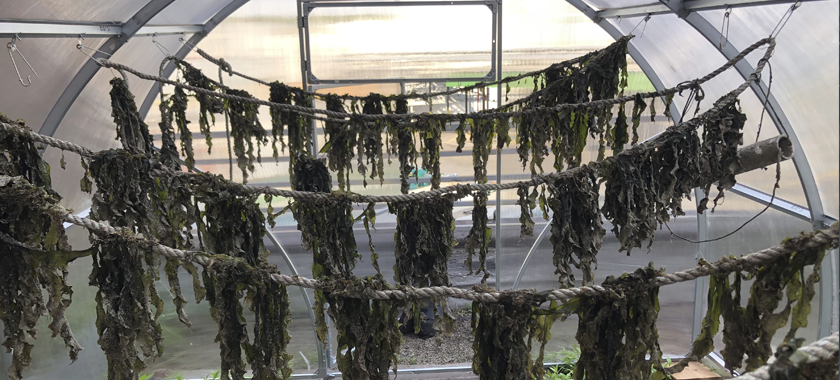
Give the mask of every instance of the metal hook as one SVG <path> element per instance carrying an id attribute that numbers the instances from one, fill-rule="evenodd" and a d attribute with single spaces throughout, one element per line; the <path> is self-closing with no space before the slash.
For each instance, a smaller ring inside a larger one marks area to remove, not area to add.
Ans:
<path id="1" fill-rule="evenodd" d="M 729 25 L 730 19 L 730 15 L 732 11 L 732 7 L 728 6 L 724 14 L 721 29 L 721 36 L 719 42 L 719 47 L 722 51 L 728 43 Z"/>
<path id="2" fill-rule="evenodd" d="M 7 43 L 7 49 L 14 67 L 20 83 L 25 87 L 29 87 L 32 83 L 31 78 L 28 74 L 27 79 L 28 83 L 24 82 L 15 61 L 13 54 L 16 51 L 20 57 L 27 65 L 37 78 L 38 74 L 37 73 L 28 61 L 22 54 L 16 45 L 16 41 L 21 40 L 19 36 L 16 33 L 12 38 L 11 42 Z"/>

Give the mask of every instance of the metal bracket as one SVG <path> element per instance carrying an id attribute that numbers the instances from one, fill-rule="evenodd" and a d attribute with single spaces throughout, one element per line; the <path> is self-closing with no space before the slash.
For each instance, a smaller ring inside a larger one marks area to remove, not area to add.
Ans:
<path id="1" fill-rule="evenodd" d="M 490 70 L 483 78 L 482 80 L 485 81 L 494 81 L 496 75 L 495 70 Z"/>

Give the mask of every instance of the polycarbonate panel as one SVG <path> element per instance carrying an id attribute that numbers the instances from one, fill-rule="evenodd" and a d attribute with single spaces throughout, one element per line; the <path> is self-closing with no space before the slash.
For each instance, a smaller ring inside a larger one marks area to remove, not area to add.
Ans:
<path id="1" fill-rule="evenodd" d="M 355 8 L 317 8 L 310 14 L 309 23 L 310 29 L 312 73 L 320 79 L 363 79 L 437 77 L 484 77 L 491 69 L 492 13 L 485 5 L 470 6 L 434 6 Z M 430 29 L 431 24 L 439 26 Z"/>
<path id="2" fill-rule="evenodd" d="M 48 0 L 31 0 L 25 1 L 4 2 L 2 19 L 20 19 L 77 22 L 116 22 L 121 24 L 129 20 L 134 14 L 145 6 L 150 0 L 134 1 L 90 0 L 75 0 L 71 2 Z"/>
<path id="3" fill-rule="evenodd" d="M 116 70 L 100 69 L 80 94 L 53 135 L 57 138 L 76 143 L 95 151 L 121 146 L 119 142 L 115 140 L 116 130 L 111 117 L 110 86 L 109 80 L 120 75 Z M 86 210 L 90 204 L 90 195 L 79 190 L 79 181 L 83 172 L 76 155 L 72 153 L 65 154 L 67 162 L 66 170 L 62 170 L 58 164 L 63 154 L 59 149 L 51 148 L 45 152 L 44 158 L 53 168 L 51 172 L 55 188 L 63 198 L 62 204 L 77 211 Z M 164 55 L 151 41 L 151 37 L 134 37 L 111 58 L 114 62 L 122 63 L 143 72 L 156 74 Z M 142 80 L 129 74 L 128 79 L 131 90 L 135 96 L 135 101 L 141 102 L 151 87 L 152 82 Z M 178 40 L 179 36 L 161 36 L 157 40 L 170 51 L 176 51 L 180 44 Z"/>
<path id="4" fill-rule="evenodd" d="M 780 244 L 785 238 L 797 236 L 801 232 L 809 232 L 813 230 L 809 223 L 770 209 L 733 235 L 722 240 L 709 243 L 705 253 L 704 258 L 709 261 L 715 261 L 725 256 L 739 256 L 755 252 L 768 247 Z M 727 202 L 728 208 L 709 215 L 708 229 L 710 238 L 714 239 L 729 233 L 741 226 L 751 217 L 761 211 L 763 206 L 735 195 L 729 194 Z M 799 330 L 795 336 L 805 338 L 806 343 L 816 340 L 819 309 L 820 285 L 815 286 L 817 292 L 811 304 L 812 309 L 808 319 L 808 326 Z M 778 330 L 772 342 L 771 346 L 775 348 L 781 343 L 789 328 L 789 323 L 786 326 Z M 742 306 L 745 306 L 749 298 L 751 281 L 745 281 L 742 285 Z M 722 342 L 722 335 L 718 334 L 715 340 L 715 351 L 719 353 L 725 347 Z M 822 265 L 831 265 L 827 256 Z M 707 300 L 707 288 L 702 300 Z M 804 275 L 810 275 L 810 267 Z M 821 279 L 827 281 L 832 279 Z"/>
<path id="5" fill-rule="evenodd" d="M 176 0 L 153 18 L 149 21 L 148 25 L 184 25 L 203 24 L 232 0 Z"/>
<path id="6" fill-rule="evenodd" d="M 824 1 L 820 2 L 805 2 L 794 12 L 778 36 L 776 50 L 771 60 L 773 79 L 771 90 L 791 124 L 803 147 L 816 180 L 825 213 L 837 217 L 840 205 L 840 189 L 837 184 L 840 158 L 838 124 L 840 112 L 837 105 L 840 101 L 840 65 L 839 54 L 840 28 L 836 21 L 840 12 L 838 2 Z M 729 40 L 738 49 L 770 34 L 790 5 L 774 5 L 751 8 L 738 8 L 731 12 Z M 714 25 L 720 25 L 724 11 L 709 11 L 701 14 Z M 754 64 L 762 56 L 754 53 L 747 58 Z M 769 70 L 765 70 L 762 78 L 767 84 L 770 76 Z"/>
<path id="7" fill-rule="evenodd" d="M 704 76 L 723 65 L 727 60 L 712 44 L 685 22 L 672 14 L 653 16 L 647 24 L 643 23 L 636 27 L 644 18 L 640 17 L 623 20 L 619 23 L 611 21 L 619 30 L 626 34 L 635 28 L 635 37 L 631 42 L 646 59 L 666 87 L 672 87 L 686 81 L 690 81 Z M 763 106 L 750 88 L 739 95 L 740 107 L 747 117 L 744 133 L 744 146 L 753 143 L 758 139 L 762 140 L 779 135 L 772 122 L 765 114 L 759 135 L 758 128 Z M 700 113 L 710 109 L 715 101 L 739 86 L 745 81 L 733 67 L 701 86 L 706 97 L 701 101 Z M 777 197 L 802 205 L 807 205 L 796 171 L 791 163 L 782 163 L 781 188 L 777 190 Z M 738 176 L 737 180 L 746 185 L 768 193 L 772 191 L 775 180 L 775 166 L 766 171 L 759 170 Z M 686 110 L 685 105 L 689 91 L 684 91 L 683 96 L 675 95 L 674 102 L 680 111 Z M 688 120 L 695 115 L 696 102 L 688 108 L 683 120 Z"/>
<path id="8" fill-rule="evenodd" d="M 17 47 L 38 75 L 33 74 L 18 53 L 13 54 L 23 80 L 28 82 L 27 76 L 31 77 L 31 86 L 23 87 L 19 81 L 12 62 L 6 54 L 0 61 L 0 88 L 4 89 L 0 94 L 0 111 L 13 119 L 23 118 L 33 131 L 39 131 L 43 123 L 53 106 L 69 83 L 89 58 L 75 48 L 76 39 L 56 39 L 29 38 L 17 42 Z M 103 43 L 104 39 L 89 39 L 84 42 L 90 46 L 98 46 Z"/>

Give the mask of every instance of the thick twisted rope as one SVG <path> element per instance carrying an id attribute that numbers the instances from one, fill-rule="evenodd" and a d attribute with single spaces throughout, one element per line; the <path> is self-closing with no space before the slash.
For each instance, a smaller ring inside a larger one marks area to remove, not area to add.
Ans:
<path id="1" fill-rule="evenodd" d="M 591 57 L 597 56 L 603 53 L 607 49 L 600 49 L 562 62 L 553 64 L 543 69 L 537 70 L 503 78 L 502 80 L 487 82 L 480 82 L 473 85 L 455 89 L 429 93 L 414 93 L 399 96 L 403 99 L 413 99 L 420 98 L 427 99 L 433 97 L 450 95 L 458 93 L 465 93 L 473 90 L 512 82 L 542 74 L 550 70 L 566 67 L 586 61 Z M 202 57 L 230 75 L 238 76 L 247 80 L 267 86 L 271 86 L 271 83 L 265 81 L 236 71 L 232 69 L 231 65 L 222 58 L 216 58 L 182 38 L 181 42 L 189 45 Z M 296 92 L 300 92 L 308 96 L 316 97 L 322 100 L 329 96 L 334 95 L 346 100 L 363 100 L 367 97 L 361 96 L 342 95 L 334 94 L 324 94 L 310 91 L 292 86 L 286 86 Z M 629 35 L 620 38 L 616 43 L 628 41 L 635 36 Z"/>
<path id="2" fill-rule="evenodd" d="M 287 104 L 276 103 L 258 99 L 237 96 L 192 86 L 165 78 L 144 73 L 122 64 L 112 62 L 106 59 L 94 59 L 102 67 L 111 68 L 131 73 L 140 78 L 176 86 L 206 95 L 241 102 L 260 105 L 310 116 L 321 114 L 337 120 L 329 120 L 339 122 L 350 120 L 358 121 L 365 120 L 383 120 L 402 121 L 416 119 L 427 119 L 457 121 L 462 118 L 483 119 L 509 118 L 514 116 L 527 115 L 552 111 L 556 112 L 565 109 L 573 109 L 589 107 L 605 107 L 632 101 L 638 96 L 645 98 L 652 98 L 675 94 L 683 90 L 695 88 L 717 76 L 733 66 L 753 51 L 765 45 L 769 45 L 763 59 L 759 61 L 755 71 L 751 76 L 750 83 L 756 80 L 775 48 L 775 40 L 768 37 L 755 43 L 717 69 L 703 77 L 692 81 L 682 83 L 674 87 L 659 91 L 611 99 L 607 99 L 571 104 L 564 104 L 551 107 L 541 107 L 511 112 L 489 112 L 485 111 L 460 114 L 359 114 L 332 111 Z"/>
<path id="3" fill-rule="evenodd" d="M 243 185 L 229 181 L 230 186 L 240 186 L 249 192 L 266 194 L 308 200 L 316 200 L 336 196 L 343 196 L 356 203 L 404 202 L 454 193 L 462 197 L 471 192 L 478 191 L 503 190 L 536 186 L 554 179 L 573 175 L 584 167 L 579 167 L 564 171 L 537 175 L 526 181 L 498 184 L 487 183 L 483 184 L 460 184 L 422 192 L 392 195 L 363 195 L 351 193 L 336 194 L 275 189 L 265 186 Z M 636 154 L 650 149 L 654 149 L 668 139 L 670 134 L 689 131 L 698 128 L 705 116 L 717 113 L 730 104 L 754 82 L 759 78 L 775 48 L 775 41 L 770 38 L 765 38 L 744 51 L 719 69 L 694 82 L 698 82 L 710 79 L 729 67 L 751 51 L 765 44 L 769 44 L 764 55 L 746 81 L 716 102 L 713 107 L 700 116 L 678 125 L 670 127 L 657 137 L 636 145 L 616 155 L 599 162 L 586 165 L 595 170 L 612 163 L 619 156 Z M 57 147 L 63 150 L 72 151 L 87 157 L 93 157 L 94 153 L 88 149 L 68 142 L 41 135 L 14 125 L 0 123 L 0 128 L 30 135 L 33 140 Z M 144 77 L 158 78 L 165 83 L 175 83 L 188 89 L 193 88 L 202 92 L 222 95 L 226 98 L 236 98 L 288 107 L 297 107 L 292 105 L 272 103 L 254 99 L 233 96 L 186 85 L 163 78 L 155 77 L 141 73 L 136 73 Z M 156 175 L 176 172 L 160 169 L 155 171 Z M 353 117 L 362 116 L 393 116 L 391 115 L 352 115 Z M 349 115 L 330 111 L 317 110 L 334 114 Z M 194 175 L 188 173 L 178 172 L 182 175 Z M 113 65 L 132 69 L 108 62 Z"/>
<path id="4" fill-rule="evenodd" d="M 823 338 L 797 350 L 798 353 L 803 353 L 807 355 L 807 359 L 802 363 L 798 363 L 800 366 L 813 363 L 830 360 L 836 363 L 837 359 L 836 356 L 840 350 L 839 340 L 837 331 L 828 337 Z M 773 357 L 767 364 L 749 373 L 737 377 L 733 379 L 748 380 L 772 380 L 771 373 L 773 369 Z"/>
<path id="5" fill-rule="evenodd" d="M 836 223 L 829 228 L 803 235 L 780 244 L 739 258 L 724 258 L 716 262 L 679 272 L 657 276 L 649 286 L 657 287 L 689 281 L 714 274 L 728 273 L 766 264 L 786 255 L 800 250 L 831 246 L 837 246 L 840 236 L 840 224 Z M 53 212 L 68 222 L 84 227 L 98 234 L 118 235 L 130 242 L 167 257 L 193 262 L 206 267 L 213 265 L 214 259 L 205 253 L 198 251 L 186 251 L 169 247 L 132 232 L 127 229 L 118 229 L 105 223 L 78 216 L 56 204 Z M 488 303 L 497 302 L 502 293 L 495 291 L 484 291 L 441 286 L 423 288 L 403 287 L 398 289 L 376 290 L 362 294 L 353 293 L 346 296 L 360 298 L 383 299 L 413 299 L 449 297 Z M 565 302 L 579 296 L 596 296 L 606 294 L 611 290 L 602 286 L 595 285 L 575 288 L 549 290 L 541 293 L 549 300 Z M 276 283 L 314 289 L 331 289 L 328 283 L 298 276 L 289 276 L 275 272 L 270 275 L 271 280 Z"/>

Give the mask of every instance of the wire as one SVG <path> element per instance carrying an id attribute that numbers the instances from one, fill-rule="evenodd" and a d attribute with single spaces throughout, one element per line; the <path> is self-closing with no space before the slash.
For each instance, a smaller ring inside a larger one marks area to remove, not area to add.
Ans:
<path id="1" fill-rule="evenodd" d="M 763 95 L 765 99 L 758 125 L 756 138 L 756 142 L 758 142 L 763 122 L 764 116 L 768 106 L 770 93 L 773 80 L 772 67 L 768 60 L 767 64 L 769 72 L 769 79 L 766 94 L 763 89 L 761 90 Z M 784 135 L 787 135 L 786 130 Z"/>
<path id="2" fill-rule="evenodd" d="M 686 238 L 674 232 L 670 227 L 667 222 L 664 223 L 671 235 L 681 240 L 694 244 L 705 243 L 717 241 L 730 237 L 741 230 L 765 212 L 771 207 L 776 196 L 776 191 L 779 187 L 780 179 L 780 172 L 781 162 L 777 162 L 776 167 L 776 181 L 773 188 L 770 201 L 767 204 L 764 209 L 759 212 L 733 231 L 730 232 L 722 236 L 716 238 L 696 241 Z"/>
<path id="3" fill-rule="evenodd" d="M 637 24 L 628 34 L 628 35 L 632 35 L 633 31 L 635 31 L 644 21 L 646 29 L 647 21 L 651 20 L 650 19 L 652 14 L 648 13 L 646 17 Z M 643 34 L 644 32 L 644 27 L 642 33 Z"/>
<path id="4" fill-rule="evenodd" d="M 779 22 L 774 29 L 770 32 L 770 37 L 776 38 L 787 23 L 791 17 L 794 11 L 801 6 L 801 0 L 797 0 L 783 15 Z"/>

